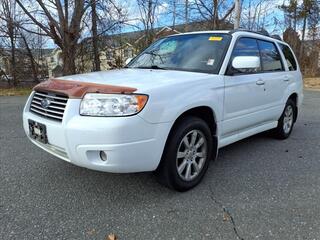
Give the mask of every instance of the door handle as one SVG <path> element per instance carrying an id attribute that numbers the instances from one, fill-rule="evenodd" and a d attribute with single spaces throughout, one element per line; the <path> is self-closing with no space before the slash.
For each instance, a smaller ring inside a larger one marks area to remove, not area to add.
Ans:
<path id="1" fill-rule="evenodd" d="M 265 81 L 261 79 L 260 79 L 256 81 L 256 85 L 264 85 L 265 83 Z"/>
<path id="2" fill-rule="evenodd" d="M 284 75 L 283 81 L 287 81 L 286 82 L 290 80 L 289 78 L 290 77 L 286 75 L 285 77 Z"/>

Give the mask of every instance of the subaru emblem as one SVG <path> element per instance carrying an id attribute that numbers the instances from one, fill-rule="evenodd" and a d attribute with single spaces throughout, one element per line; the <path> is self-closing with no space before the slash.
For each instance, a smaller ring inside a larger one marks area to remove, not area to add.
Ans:
<path id="1" fill-rule="evenodd" d="M 47 108 L 49 107 L 51 103 L 50 99 L 44 98 L 46 99 L 42 99 L 41 102 L 41 106 L 46 109 Z"/>

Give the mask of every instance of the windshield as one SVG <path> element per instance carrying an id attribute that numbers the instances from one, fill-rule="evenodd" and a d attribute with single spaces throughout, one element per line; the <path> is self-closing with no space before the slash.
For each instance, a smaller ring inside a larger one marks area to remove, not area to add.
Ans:
<path id="1" fill-rule="evenodd" d="M 157 41 L 145 50 L 133 60 L 129 63 L 127 67 L 132 68 L 160 69 L 177 70 L 197 72 L 212 73 L 216 74 L 218 73 L 231 38 L 230 34 L 210 33 L 202 33 L 200 34 L 191 34 L 171 36 L 161 39 Z"/>

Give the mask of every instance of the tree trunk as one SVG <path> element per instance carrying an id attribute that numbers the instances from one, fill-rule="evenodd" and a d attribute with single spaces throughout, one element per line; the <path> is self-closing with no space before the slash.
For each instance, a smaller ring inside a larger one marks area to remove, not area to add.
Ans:
<path id="1" fill-rule="evenodd" d="M 185 0 L 185 25 L 184 29 L 186 33 L 188 30 L 189 19 L 188 12 L 189 4 L 188 0 Z"/>
<path id="2" fill-rule="evenodd" d="M 153 8 L 154 7 L 153 4 L 154 4 L 152 0 L 149 0 L 148 3 L 147 11 L 148 15 L 147 13 L 148 30 L 147 39 L 148 39 L 147 41 L 147 45 L 150 45 L 153 41 L 153 19 L 154 15 Z"/>
<path id="3" fill-rule="evenodd" d="M 97 25 L 97 19 L 96 4 L 96 0 L 91 0 L 92 18 L 92 43 L 94 59 L 93 66 L 93 70 L 96 71 L 100 71 L 101 69 L 100 65 L 100 61 L 98 45 Z"/>
<path id="4" fill-rule="evenodd" d="M 294 8 L 294 24 L 293 22 L 294 27 L 294 31 L 298 30 L 297 29 L 297 4 L 295 1 L 294 5 L 295 3 Z"/>
<path id="5" fill-rule="evenodd" d="M 251 23 L 251 0 L 249 0 L 248 13 L 248 28 L 247 26 L 248 30 L 252 30 Z"/>
<path id="6" fill-rule="evenodd" d="M 10 40 L 10 44 L 11 60 L 10 58 L 11 64 L 11 71 L 13 83 L 14 86 L 17 86 L 18 84 L 16 73 L 16 60 L 15 56 L 16 52 L 15 39 L 15 31 L 14 26 L 13 19 L 9 18 L 7 24 L 8 31 L 8 35 Z"/>
<path id="7" fill-rule="evenodd" d="M 172 20 L 173 18 L 172 22 L 173 20 L 172 24 L 173 30 L 175 29 L 176 19 L 176 0 L 173 0 L 173 13 Z"/>
<path id="8" fill-rule="evenodd" d="M 235 0 L 235 16 L 234 29 L 238 29 L 240 26 L 240 19 L 241 9 L 240 0 Z M 250 20 L 250 15 L 249 18 Z"/>
<path id="9" fill-rule="evenodd" d="M 21 37 L 25 45 L 27 52 L 27 54 L 30 60 L 31 68 L 34 82 L 39 83 L 38 74 L 37 66 L 33 56 L 32 52 L 24 35 L 22 34 L 21 33 Z"/>
<path id="10" fill-rule="evenodd" d="M 219 25 L 218 20 L 219 20 L 218 11 L 218 0 L 213 0 L 213 20 L 212 18 L 213 22 L 213 30 L 219 29 L 218 28 L 218 23 Z"/>
<path id="11" fill-rule="evenodd" d="M 300 48 L 300 52 L 299 54 L 302 59 L 303 59 L 304 49 L 305 31 L 306 33 L 307 14 L 304 14 L 303 21 L 302 35 L 302 39 Z"/>
<path id="12" fill-rule="evenodd" d="M 16 50 L 15 48 L 14 37 L 10 37 L 11 49 L 11 68 L 13 83 L 14 86 L 17 86 L 18 84 L 16 73 L 16 65 L 15 50 Z"/>
<path id="13" fill-rule="evenodd" d="M 79 40 L 81 31 L 81 22 L 84 14 L 87 8 L 87 1 L 81 0 L 72 1 L 72 7 L 69 6 L 69 0 L 60 1 L 56 0 L 54 4 L 57 10 L 55 14 L 59 20 L 55 20 L 54 16 L 49 10 L 49 6 L 44 0 L 40 0 L 34 1 L 38 4 L 39 12 L 43 17 L 40 23 L 34 16 L 32 12 L 28 11 L 24 5 L 22 0 L 15 0 L 15 1 L 29 18 L 49 36 L 53 40 L 55 44 L 59 46 L 62 51 L 63 67 L 63 75 L 76 74 L 76 68 L 75 61 L 77 46 L 78 48 L 77 41 Z M 64 2 L 65 12 L 63 12 L 63 8 L 60 2 Z M 54 1 L 50 1 L 51 3 Z"/>
<path id="14" fill-rule="evenodd" d="M 76 74 L 75 56 L 76 56 L 75 50 L 76 48 L 75 44 L 68 44 L 67 46 L 66 44 L 62 50 L 63 69 L 63 75 L 69 75 Z"/>

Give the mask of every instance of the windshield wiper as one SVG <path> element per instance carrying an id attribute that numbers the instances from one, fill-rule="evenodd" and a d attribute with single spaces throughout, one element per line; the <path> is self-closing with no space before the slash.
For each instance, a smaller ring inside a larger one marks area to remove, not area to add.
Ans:
<path id="1" fill-rule="evenodd" d="M 148 54 L 152 56 L 159 57 L 161 62 L 164 63 L 164 62 L 161 55 L 157 53 L 156 53 L 153 51 L 147 51 L 145 52 L 144 53 L 144 54 Z"/>
<path id="2" fill-rule="evenodd" d="M 151 69 L 155 69 L 166 70 L 166 68 L 155 65 L 150 66 Z"/>
<path id="3" fill-rule="evenodd" d="M 156 69 L 163 70 L 167 70 L 167 68 L 164 68 L 156 65 L 152 65 L 150 66 L 142 66 L 136 67 L 134 68 L 145 69 Z"/>

